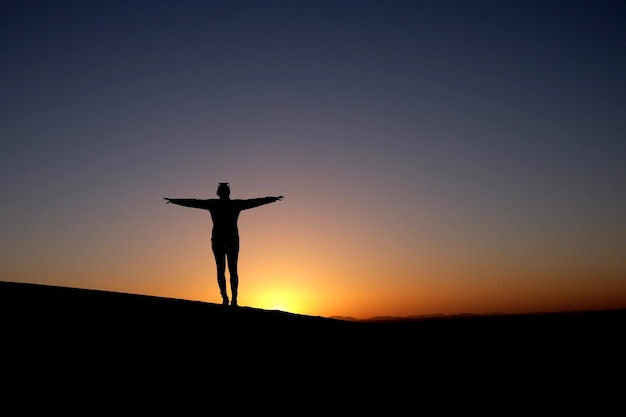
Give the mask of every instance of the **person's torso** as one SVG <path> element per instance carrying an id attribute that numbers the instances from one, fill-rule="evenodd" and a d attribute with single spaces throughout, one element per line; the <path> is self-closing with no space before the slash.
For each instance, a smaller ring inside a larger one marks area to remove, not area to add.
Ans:
<path id="1" fill-rule="evenodd" d="M 237 226 L 238 218 L 242 208 L 232 200 L 215 200 L 215 202 L 211 205 L 210 212 L 213 223 L 213 237 L 234 237 L 238 236 L 238 224 Z"/>

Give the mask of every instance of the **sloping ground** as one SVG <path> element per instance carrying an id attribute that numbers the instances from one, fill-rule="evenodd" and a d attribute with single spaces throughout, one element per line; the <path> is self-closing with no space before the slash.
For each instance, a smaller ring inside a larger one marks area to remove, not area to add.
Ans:
<path id="1" fill-rule="evenodd" d="M 190 401 L 219 401 L 215 396 L 248 395 L 270 392 L 284 399 L 285 395 L 305 397 L 311 406 L 336 394 L 342 403 L 352 404 L 347 411 L 368 410 L 368 401 L 391 396 L 398 402 L 411 402 L 417 391 L 430 387 L 440 387 L 445 390 L 487 390 L 491 393 L 522 386 L 532 391 L 547 386 L 574 384 L 609 390 L 612 386 L 608 374 L 619 375 L 624 366 L 623 332 L 626 324 L 626 310 L 595 312 L 421 319 L 372 322 L 352 322 L 244 307 L 234 308 L 200 302 L 100 291 L 5 282 L 0 282 L 0 311 L 2 315 L 2 356 L 5 385 L 20 392 L 50 390 L 97 397 L 97 401 L 116 401 L 125 396 L 135 397 L 149 391 L 152 403 L 174 392 L 189 392 Z"/>
<path id="2" fill-rule="evenodd" d="M 304 326 L 309 329 L 319 326 L 345 326 L 344 322 L 325 318 L 300 315 L 278 311 L 271 311 L 247 307 L 236 308 L 209 303 L 177 299 L 113 292 L 22 283 L 0 282 L 0 299 L 3 307 L 16 319 L 25 320 L 31 325 L 42 328 L 43 324 L 66 329 L 72 328 L 84 332 L 104 324 L 117 331 L 128 330 L 143 326 L 152 331 L 172 331 L 179 329 L 208 333 L 233 329 L 245 331 L 256 330 L 270 323 L 274 325 L 287 328 Z"/>
<path id="3" fill-rule="evenodd" d="M 69 350 L 85 348 L 92 352 L 116 352 L 120 349 L 138 350 L 159 355 L 181 351 L 188 359 L 196 350 L 208 354 L 231 351 L 233 347 L 248 351 L 247 356 L 270 347 L 307 349 L 307 341 L 312 338 L 339 336 L 358 324 L 323 318 L 244 307 L 235 308 L 209 303 L 112 292 L 29 284 L 8 283 L 4 282 L 0 284 L 0 301 L 5 322 L 5 334 L 16 344 L 28 343 L 22 348 L 33 348 L 46 350 L 64 347 Z"/>
<path id="4" fill-rule="evenodd" d="M 440 317 L 419 319 L 367 321 L 347 321 L 246 307 L 236 308 L 209 303 L 151 296 L 23 283 L 0 282 L 0 305 L 6 331 L 21 336 L 26 340 L 33 337 L 45 337 L 60 343 L 79 343 L 89 337 L 129 344 L 147 344 L 153 341 L 168 341 L 174 346 L 184 341 L 206 344 L 215 349 L 222 345 L 236 342 L 246 346 L 263 346 L 289 344 L 308 341 L 300 347 L 315 349 L 330 343 L 336 347 L 342 344 L 365 351 L 384 350 L 386 346 L 402 350 L 402 346 L 443 348 L 453 342 L 461 349 L 468 349 L 473 345 L 485 348 L 494 347 L 505 342 L 531 346 L 572 343 L 572 350 L 590 340 L 608 345 L 621 341 L 622 326 L 626 323 L 626 310 L 513 315 Z"/>

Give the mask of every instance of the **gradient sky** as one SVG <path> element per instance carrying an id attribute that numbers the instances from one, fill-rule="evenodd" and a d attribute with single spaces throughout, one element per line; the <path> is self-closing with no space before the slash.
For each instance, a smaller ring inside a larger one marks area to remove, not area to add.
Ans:
<path id="1" fill-rule="evenodd" d="M 230 182 L 233 199 L 283 195 L 285 200 L 241 213 L 240 305 L 324 316 L 354 316 L 553 311 L 626 307 L 626 1 L 131 1 L 6 1 L 0 5 L 0 95 L 2 151 L 0 155 L 0 276 L 3 280 L 126 292 L 220 303 L 210 242 L 211 222 L 209 212 L 165 204 L 164 198 L 214 198 L 218 182 Z"/>

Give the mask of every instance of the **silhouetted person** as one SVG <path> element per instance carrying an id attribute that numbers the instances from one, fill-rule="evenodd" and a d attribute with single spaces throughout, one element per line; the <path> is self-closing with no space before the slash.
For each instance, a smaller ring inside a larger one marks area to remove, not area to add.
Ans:
<path id="1" fill-rule="evenodd" d="M 230 200 L 230 189 L 228 183 L 219 183 L 217 191 L 218 199 L 177 199 L 165 198 L 167 202 L 187 207 L 209 210 L 213 221 L 212 238 L 212 248 L 215 258 L 217 270 L 217 279 L 224 305 L 228 305 L 229 301 L 226 288 L 225 268 L 228 264 L 232 299 L 230 304 L 237 307 L 238 283 L 238 272 L 239 236 L 237 223 L 240 212 L 244 210 L 275 202 L 281 200 L 284 196 Z"/>

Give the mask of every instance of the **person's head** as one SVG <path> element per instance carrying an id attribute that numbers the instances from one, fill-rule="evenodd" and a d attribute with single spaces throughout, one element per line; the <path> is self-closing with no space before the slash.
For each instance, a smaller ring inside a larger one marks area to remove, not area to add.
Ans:
<path id="1" fill-rule="evenodd" d="M 229 198 L 230 194 L 230 192 L 229 183 L 226 183 L 222 182 L 224 183 L 219 183 L 217 190 L 217 195 L 221 198 Z"/>

